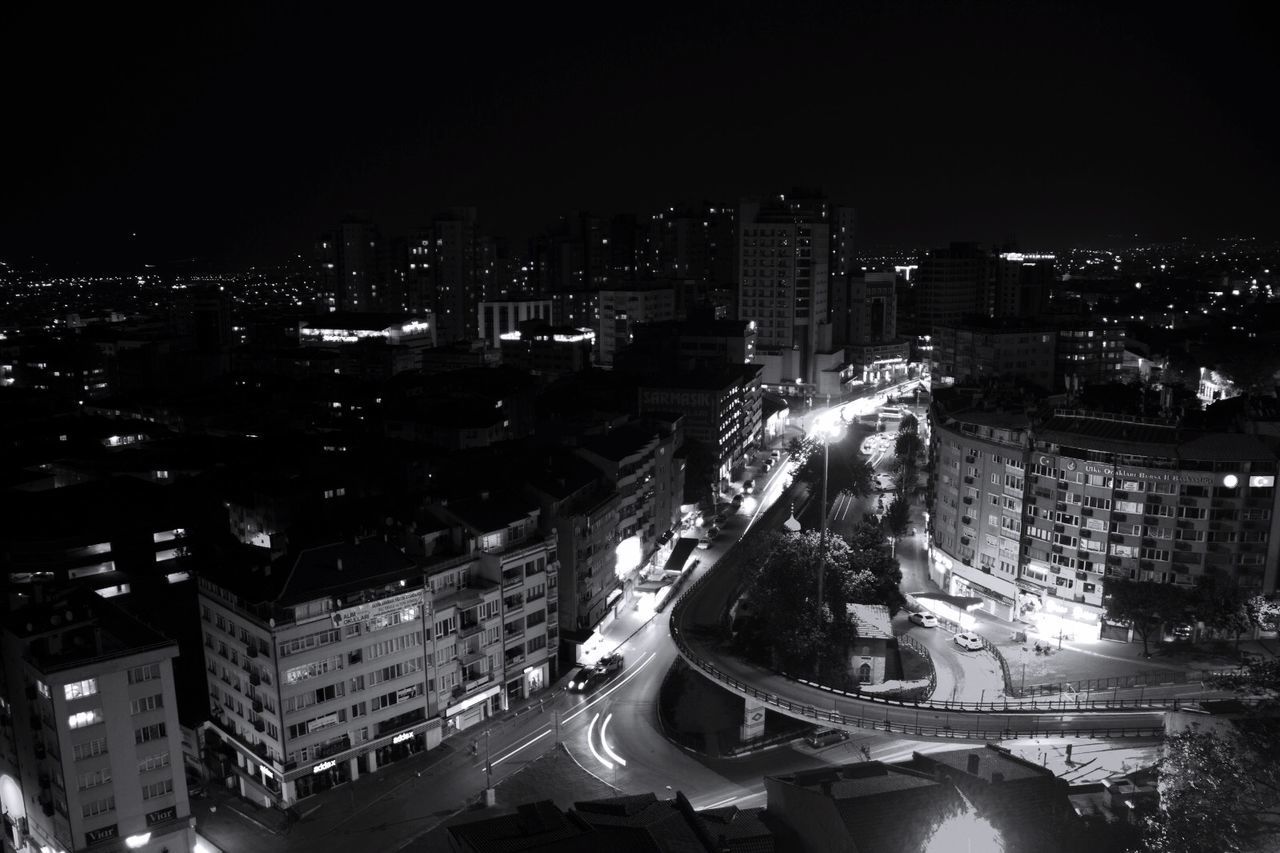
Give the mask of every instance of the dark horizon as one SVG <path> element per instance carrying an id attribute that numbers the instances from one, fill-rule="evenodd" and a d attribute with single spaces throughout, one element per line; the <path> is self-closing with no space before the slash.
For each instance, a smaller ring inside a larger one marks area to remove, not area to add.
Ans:
<path id="1" fill-rule="evenodd" d="M 908 4 L 784 12 L 758 5 L 688 12 L 680 21 L 627 21 L 627 29 L 513 13 L 505 18 L 384 16 L 373 21 L 272 10 L 178 21 L 86 13 L 73 22 L 21 20 L 7 73 L 18 85 L 10 111 L 12 159 L 0 259 L 21 265 L 31 256 L 55 269 L 98 270 L 192 258 L 216 268 L 274 264 L 307 252 L 318 233 L 358 209 L 393 234 L 452 206 L 476 206 L 486 227 L 522 252 L 525 239 L 570 210 L 646 213 L 681 202 L 728 201 L 810 185 L 859 210 L 859 245 L 931 246 L 966 239 L 1049 248 L 1139 239 L 1159 242 L 1240 234 L 1268 240 L 1278 233 L 1275 115 L 1265 106 L 1276 78 L 1266 39 L 1269 12 L 1242 4 L 1220 4 L 1188 13 L 1153 7 L 1113 9 L 1082 4 L 1035 4 L 1007 9 L 984 4 Z"/>

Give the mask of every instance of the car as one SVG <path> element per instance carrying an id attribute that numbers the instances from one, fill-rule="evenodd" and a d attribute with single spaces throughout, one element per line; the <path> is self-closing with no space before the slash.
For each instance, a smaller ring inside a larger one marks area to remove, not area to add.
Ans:
<path id="1" fill-rule="evenodd" d="M 743 494 L 739 494 L 734 496 L 731 502 L 731 505 L 734 511 L 738 510 L 741 506 L 743 502 Z"/>
<path id="2" fill-rule="evenodd" d="M 775 449 L 772 450 L 770 455 L 772 459 L 776 459 L 780 458 L 781 452 L 780 450 Z"/>
<path id="3" fill-rule="evenodd" d="M 585 693 L 594 689 L 621 671 L 624 663 L 623 656 L 618 654 L 613 654 L 605 657 L 595 664 L 582 666 L 570 677 L 568 687 L 571 692 Z"/>
<path id="4" fill-rule="evenodd" d="M 767 473 L 771 468 L 773 464 L 774 459 L 766 459 L 762 465 L 762 470 Z"/>
<path id="5" fill-rule="evenodd" d="M 1193 626 L 1189 624 L 1184 623 L 1175 626 L 1172 630 L 1172 636 L 1180 640 L 1190 640 L 1193 635 Z"/>
<path id="6" fill-rule="evenodd" d="M 981 637 L 975 633 L 966 631 L 955 635 L 954 642 L 958 645 L 967 650 L 980 650 L 984 647 L 984 643 Z"/>
<path id="7" fill-rule="evenodd" d="M 806 743 L 813 748 L 819 748 L 848 740 L 850 734 L 844 730 L 825 728 L 819 728 L 805 738 Z"/>
<path id="8" fill-rule="evenodd" d="M 705 536 L 700 538 L 697 545 L 697 548 L 705 550 L 711 548 L 711 540 Z"/>
<path id="9" fill-rule="evenodd" d="M 748 478 L 743 484 L 743 494 L 751 494 L 754 490 L 754 480 Z"/>
<path id="10" fill-rule="evenodd" d="M 188 797 L 192 799 L 197 799 L 202 798 L 207 795 L 207 790 L 203 781 L 196 773 L 188 769 L 186 773 Z"/>
<path id="11" fill-rule="evenodd" d="M 934 614 L 922 612 L 913 612 L 908 619 L 913 623 L 925 627 L 932 628 L 938 626 L 938 619 Z"/>
<path id="12" fill-rule="evenodd" d="M 727 512 L 722 510 L 714 516 L 713 522 L 714 522 L 713 526 L 716 527 L 722 526 L 728 516 Z"/>
<path id="13" fill-rule="evenodd" d="M 718 539 L 720 536 L 722 531 L 718 526 L 712 525 L 708 530 L 706 535 L 708 539 L 713 540 Z"/>

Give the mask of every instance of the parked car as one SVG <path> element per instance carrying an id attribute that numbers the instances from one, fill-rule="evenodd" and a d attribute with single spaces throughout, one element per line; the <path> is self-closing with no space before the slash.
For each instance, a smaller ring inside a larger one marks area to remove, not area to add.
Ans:
<path id="1" fill-rule="evenodd" d="M 1189 624 L 1183 623 L 1173 627 L 1171 633 L 1173 637 L 1179 640 L 1188 640 L 1192 639 L 1193 633 L 1193 626 Z"/>
<path id="2" fill-rule="evenodd" d="M 934 614 L 922 612 L 912 612 L 909 619 L 912 623 L 929 628 L 937 627 L 938 623 L 938 619 Z"/>
<path id="3" fill-rule="evenodd" d="M 734 511 L 737 511 L 741 506 L 743 502 L 743 495 L 739 494 L 734 496 L 731 502 L 731 505 Z"/>
<path id="4" fill-rule="evenodd" d="M 743 494 L 751 494 L 754 489 L 754 479 L 747 479 L 743 484 Z"/>
<path id="5" fill-rule="evenodd" d="M 189 799 L 198 799 L 203 798 L 208 793 L 204 783 L 197 774 L 188 769 L 186 774 L 188 795 Z"/>
<path id="6" fill-rule="evenodd" d="M 711 548 L 711 540 L 705 536 L 700 538 L 697 545 L 697 548 L 705 550 Z"/>
<path id="7" fill-rule="evenodd" d="M 981 650 L 984 646 L 982 638 L 975 633 L 966 631 L 958 634 L 954 637 L 954 642 L 958 645 L 967 650 Z"/>
<path id="8" fill-rule="evenodd" d="M 623 655 L 619 653 L 615 653 L 607 656 L 598 661 L 597 666 L 610 676 L 614 675 L 624 667 L 625 660 Z"/>
<path id="9" fill-rule="evenodd" d="M 770 455 L 772 459 L 776 459 L 780 458 L 781 451 L 777 449 L 772 450 Z"/>
<path id="10" fill-rule="evenodd" d="M 806 743 L 813 748 L 819 748 L 844 741 L 848 740 L 850 734 L 844 730 L 825 728 L 819 728 L 805 738 Z"/>

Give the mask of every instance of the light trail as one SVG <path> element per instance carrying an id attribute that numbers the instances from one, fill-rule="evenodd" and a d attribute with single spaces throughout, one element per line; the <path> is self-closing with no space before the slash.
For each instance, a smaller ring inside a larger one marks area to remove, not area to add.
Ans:
<path id="1" fill-rule="evenodd" d="M 505 760 L 531 745 L 542 738 L 550 734 L 552 730 L 549 728 L 539 734 L 529 739 L 519 746 L 515 747 L 505 754 L 490 763 L 495 766 Z"/>
<path id="2" fill-rule="evenodd" d="M 615 769 L 614 765 L 600 755 L 593 742 L 592 733 L 595 726 L 600 717 L 600 713 L 598 711 L 593 717 L 589 725 L 587 732 L 587 742 L 590 750 L 594 757 L 609 770 Z"/>
<path id="3" fill-rule="evenodd" d="M 626 767 L 626 761 L 616 754 L 610 747 L 606 738 L 606 734 L 608 726 L 614 714 L 611 711 L 606 717 L 600 729 L 600 737 L 602 748 L 607 756 L 613 761 L 620 766 Z"/>

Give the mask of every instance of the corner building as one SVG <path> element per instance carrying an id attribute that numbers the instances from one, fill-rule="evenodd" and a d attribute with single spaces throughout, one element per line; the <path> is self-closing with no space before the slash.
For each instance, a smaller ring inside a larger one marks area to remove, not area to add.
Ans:
<path id="1" fill-rule="evenodd" d="M 7 737 L 0 738 L 0 793 L 5 819 L 6 850 L 113 853 L 128 850 L 146 853 L 190 851 L 195 843 L 187 794 L 173 672 L 178 646 L 92 593 L 80 592 L 46 604 L 32 606 L 9 614 L 3 636 L 4 679 L 0 700 Z"/>
<path id="2" fill-rule="evenodd" d="M 554 624 L 536 606 L 554 572 L 554 537 L 539 537 L 520 519 L 477 538 L 454 519 L 413 535 L 403 548 L 377 539 L 307 549 L 278 565 L 201 572 L 199 595 L 212 716 L 207 729 L 231 758 L 241 795 L 264 805 L 284 807 L 438 744 L 448 733 L 470 727 L 547 684 L 555 647 Z"/>
<path id="3" fill-rule="evenodd" d="M 1117 578 L 1194 586 L 1204 575 L 1249 592 L 1273 592 L 1280 545 L 1276 507 L 1277 453 L 1252 434 L 1183 431 L 1171 424 L 1150 419 L 1062 409 L 1032 422 L 1025 414 L 967 405 L 960 394 L 940 394 L 931 411 L 936 475 L 931 521 L 931 574 L 952 594 L 978 596 L 993 615 L 1036 624 L 1042 633 L 1072 637 L 1126 639 L 1128 629 L 1106 622 L 1104 603 L 1107 580 Z"/>

